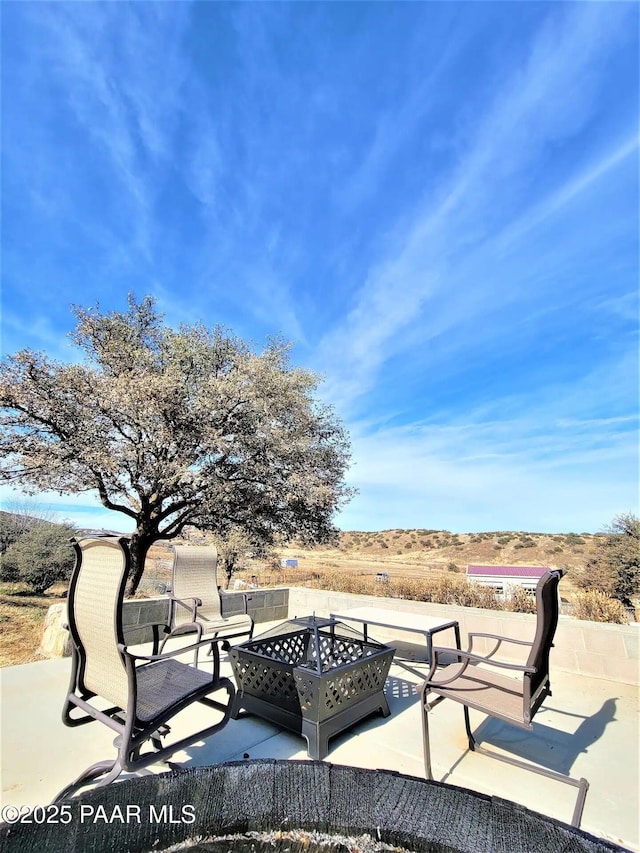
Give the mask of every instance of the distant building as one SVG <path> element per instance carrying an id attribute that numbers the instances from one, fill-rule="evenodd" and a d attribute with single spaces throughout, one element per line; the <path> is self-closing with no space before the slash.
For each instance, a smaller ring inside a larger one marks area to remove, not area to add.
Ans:
<path id="1" fill-rule="evenodd" d="M 377 572 L 376 575 L 376 579 L 375 577 L 376 582 L 387 582 L 390 580 L 390 576 L 388 572 Z"/>
<path id="2" fill-rule="evenodd" d="M 281 568 L 298 568 L 298 559 L 281 559 Z"/>
<path id="3" fill-rule="evenodd" d="M 548 567 L 529 566 L 467 565 L 467 579 L 485 585 L 491 586 L 499 593 L 503 595 L 510 589 L 518 586 L 530 591 L 534 591 L 540 578 L 548 571 Z"/>

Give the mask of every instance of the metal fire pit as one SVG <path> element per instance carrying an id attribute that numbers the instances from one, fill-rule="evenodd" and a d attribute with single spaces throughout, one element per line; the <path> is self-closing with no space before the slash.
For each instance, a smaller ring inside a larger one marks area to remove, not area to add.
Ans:
<path id="1" fill-rule="evenodd" d="M 313 616 L 291 619 L 258 637 L 235 646 L 229 652 L 238 689 L 230 717 L 237 719 L 242 711 L 256 714 L 305 737 L 310 758 L 321 759 L 328 755 L 328 739 L 372 713 L 381 712 L 385 717 L 391 714 L 383 690 L 394 653 L 393 649 L 371 640 L 365 640 L 353 629 L 338 620 Z"/>

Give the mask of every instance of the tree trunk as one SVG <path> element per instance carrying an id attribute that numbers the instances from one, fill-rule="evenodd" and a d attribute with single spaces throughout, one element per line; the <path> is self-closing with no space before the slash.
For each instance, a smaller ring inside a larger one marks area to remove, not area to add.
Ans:
<path id="1" fill-rule="evenodd" d="M 131 563 L 126 593 L 129 597 L 133 596 L 137 590 L 144 571 L 146 558 L 148 552 L 155 539 L 155 537 L 138 529 L 131 535 L 130 546 Z"/>

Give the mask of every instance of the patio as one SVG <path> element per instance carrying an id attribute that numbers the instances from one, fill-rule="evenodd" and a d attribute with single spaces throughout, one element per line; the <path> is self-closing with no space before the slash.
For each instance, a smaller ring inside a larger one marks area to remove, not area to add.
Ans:
<path id="1" fill-rule="evenodd" d="M 640 851 L 638 686 L 554 669 L 552 661 L 553 695 L 538 713 L 532 735 L 472 712 L 472 723 L 483 743 L 565 773 L 586 777 L 590 784 L 581 829 L 635 851 Z M 60 714 L 71 665 L 68 658 L 49 660 L 0 670 L 2 705 L 2 805 L 31 806 L 48 804 L 56 793 L 91 763 L 113 755 L 113 733 L 97 723 L 71 730 L 62 725 Z M 426 672 L 422 648 L 402 643 L 384 688 L 392 716 L 371 716 L 329 741 L 328 763 L 394 771 L 423 778 L 421 726 L 418 699 L 413 689 Z M 467 751 L 461 706 L 445 701 L 431 713 L 435 779 L 518 802 L 530 809 L 569 823 L 576 794 L 575 789 Z M 173 757 L 170 767 L 200 767 L 230 761 L 265 758 L 300 760 L 307 758 L 305 740 L 254 716 L 230 721 L 223 732 Z M 191 706 L 171 725 L 175 734 L 203 725 L 209 709 Z M 223 657 L 223 673 L 232 675 L 228 657 Z M 167 771 L 167 765 L 154 765 L 153 772 Z M 271 626 L 257 625 L 257 634 Z"/>

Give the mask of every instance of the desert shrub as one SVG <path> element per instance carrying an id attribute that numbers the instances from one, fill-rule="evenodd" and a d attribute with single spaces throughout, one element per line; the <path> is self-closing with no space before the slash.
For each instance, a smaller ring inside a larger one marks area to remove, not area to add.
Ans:
<path id="1" fill-rule="evenodd" d="M 376 588 L 375 580 L 371 577 L 367 577 L 348 572 L 327 572 L 322 574 L 313 585 L 320 588 L 329 589 L 340 592 L 359 594 L 367 594 L 371 595 L 380 594 Z"/>
<path id="2" fill-rule="evenodd" d="M 620 601 L 605 594 L 594 588 L 576 592 L 574 597 L 573 608 L 573 616 L 578 619 L 600 622 L 607 622 L 619 624 L 628 624 L 628 618 L 627 611 Z"/>
<path id="3" fill-rule="evenodd" d="M 0 553 L 0 581 L 7 582 L 13 582 L 19 579 L 19 571 L 17 563 L 11 552 L 10 548 L 1 552 Z"/>
<path id="4" fill-rule="evenodd" d="M 38 519 L 21 511 L 17 512 L 8 512 L 0 511 L 0 553 L 4 554 L 11 544 L 18 540 L 24 533 L 38 521 Z"/>
<path id="5" fill-rule="evenodd" d="M 436 578 L 392 581 L 392 593 L 398 597 L 428 602 L 496 609 L 501 609 L 501 605 L 495 595 L 493 589 L 476 584 L 468 583 L 466 579 L 441 576 Z"/>
<path id="6" fill-rule="evenodd" d="M 58 524 L 46 521 L 40 521 L 24 532 L 7 550 L 4 555 L 10 566 L 14 566 L 18 578 L 28 585 L 34 594 L 41 594 L 56 582 L 68 579 L 74 564 L 75 556 L 69 540 L 75 533 L 74 528 L 67 524 Z"/>
<path id="7" fill-rule="evenodd" d="M 462 579 L 442 578 L 442 599 L 447 598 L 440 603 L 456 604 L 455 605 L 488 609 L 502 609 L 501 603 L 498 599 L 493 588 Z"/>
<path id="8" fill-rule="evenodd" d="M 381 542 L 380 543 L 380 547 L 384 549 L 388 549 L 389 547 L 387 543 L 383 541 Z"/>
<path id="9" fill-rule="evenodd" d="M 412 549 L 414 543 L 411 541 L 409 541 L 405 543 L 405 549 Z"/>
<path id="10" fill-rule="evenodd" d="M 512 612 L 531 613 L 536 613 L 536 600 L 535 595 L 527 591 L 521 587 L 513 587 L 510 593 L 506 598 L 504 602 L 504 609 Z"/>
<path id="11" fill-rule="evenodd" d="M 454 562 L 449 562 L 447 566 L 447 571 L 456 573 L 460 571 L 460 569 L 458 565 Z"/>
<path id="12" fill-rule="evenodd" d="M 386 595 L 392 595 L 393 597 L 419 601 L 431 601 L 430 593 L 431 587 L 431 581 L 424 579 L 399 578 L 393 579 L 387 587 Z"/>
<path id="13" fill-rule="evenodd" d="M 536 543 L 531 537 L 527 536 L 522 536 L 519 540 L 514 546 L 516 549 L 527 548 L 535 547 Z"/>

